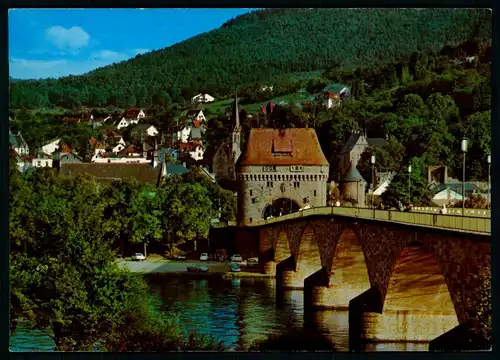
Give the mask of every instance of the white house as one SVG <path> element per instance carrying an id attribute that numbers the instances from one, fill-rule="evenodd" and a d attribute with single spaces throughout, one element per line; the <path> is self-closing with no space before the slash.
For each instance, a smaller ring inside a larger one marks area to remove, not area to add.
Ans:
<path id="1" fill-rule="evenodd" d="M 202 103 L 210 103 L 216 101 L 214 100 L 216 99 L 208 94 L 202 94 L 200 93 L 192 98 L 192 102 L 195 103 L 197 102 Z"/>
<path id="2" fill-rule="evenodd" d="M 189 151 L 190 156 L 195 160 L 198 161 L 203 159 L 204 149 L 202 145 L 198 144 L 199 145 L 194 146 L 192 150 L 193 151 Z"/>
<path id="3" fill-rule="evenodd" d="M 145 124 L 139 124 L 132 129 L 131 136 L 139 138 L 141 135 L 145 137 L 151 137 L 156 136 L 160 133 L 159 132 L 153 125 Z"/>
<path id="4" fill-rule="evenodd" d="M 191 127 L 190 127 L 186 125 L 180 130 L 175 133 L 173 137 L 173 141 L 175 142 L 179 140 L 184 143 L 186 143 L 188 142 L 191 131 Z"/>
<path id="5" fill-rule="evenodd" d="M 92 162 L 96 161 L 94 160 L 103 156 L 101 155 L 106 153 L 106 151 L 104 145 L 100 144 L 96 144 L 95 148 L 94 149 L 94 154 L 91 159 L 91 163 Z"/>
<path id="6" fill-rule="evenodd" d="M 132 123 L 138 123 L 142 118 L 143 120 L 146 116 L 143 110 L 139 109 L 129 109 L 127 110 L 126 110 L 124 115 L 123 117 Z"/>
<path id="7" fill-rule="evenodd" d="M 9 142 L 11 146 L 18 154 L 22 156 L 24 155 L 28 155 L 29 151 L 29 148 L 27 143 L 22 136 L 20 132 L 18 132 L 16 136 L 12 133 L 10 129 L 9 130 Z"/>
<path id="8" fill-rule="evenodd" d="M 51 154 L 43 153 L 39 153 L 32 161 L 32 166 L 35 167 L 52 167 L 53 165 L 53 160 Z"/>
<path id="9" fill-rule="evenodd" d="M 127 110 L 126 110 L 122 118 L 118 123 L 116 126 L 119 129 L 126 127 L 133 124 L 138 124 L 140 120 L 144 119 L 145 118 L 145 114 L 143 110 L 139 109 L 129 109 Z"/>
<path id="10" fill-rule="evenodd" d="M 24 172 L 29 168 L 32 166 L 32 159 L 34 158 L 28 155 L 22 156 L 14 149 L 11 150 L 15 153 L 14 154 L 16 159 L 16 162 L 19 172 L 23 173 Z"/>
<path id="11" fill-rule="evenodd" d="M 189 110 L 186 115 L 186 116 L 194 122 L 195 121 L 205 122 L 206 120 L 206 118 L 202 110 L 201 109 L 197 109 L 195 110 Z"/>
<path id="12" fill-rule="evenodd" d="M 53 140 L 47 144 L 43 146 L 42 147 L 41 149 L 43 153 L 48 154 L 53 154 L 58 148 L 59 150 L 60 139 L 55 139 L 57 140 Z"/>
<path id="13" fill-rule="evenodd" d="M 117 126 L 117 129 L 119 129 L 127 127 L 131 124 L 123 117 L 118 123 L 116 126 Z"/>
<path id="14" fill-rule="evenodd" d="M 113 147 L 112 152 L 116 154 L 117 154 L 125 148 L 125 143 L 123 143 L 119 142 L 118 144 L 117 142 L 117 145 Z"/>

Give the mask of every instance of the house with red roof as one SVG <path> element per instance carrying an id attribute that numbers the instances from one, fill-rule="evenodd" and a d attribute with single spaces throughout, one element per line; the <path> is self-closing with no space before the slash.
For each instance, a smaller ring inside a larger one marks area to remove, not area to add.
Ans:
<path id="1" fill-rule="evenodd" d="M 246 146 L 236 164 L 236 176 L 239 183 L 238 198 L 238 222 L 243 225 L 271 217 L 275 217 L 309 207 L 326 206 L 327 196 L 327 183 L 329 175 L 329 164 L 322 150 L 315 130 L 311 128 L 298 128 L 280 129 L 258 128 L 251 130 Z"/>
<path id="2" fill-rule="evenodd" d="M 121 119 L 115 122 L 116 127 L 119 129 L 130 126 L 130 125 L 134 124 L 138 124 L 141 120 L 145 119 L 146 116 L 143 110 L 139 109 L 127 109 L 124 113 Z"/>

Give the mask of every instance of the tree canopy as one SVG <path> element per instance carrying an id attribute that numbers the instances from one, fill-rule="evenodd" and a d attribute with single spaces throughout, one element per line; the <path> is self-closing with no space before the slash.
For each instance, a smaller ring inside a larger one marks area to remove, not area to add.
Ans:
<path id="1" fill-rule="evenodd" d="M 132 59 L 97 69 L 85 75 L 35 81 L 11 81 L 11 107 L 18 108 L 23 106 L 37 108 L 56 106 L 74 108 L 83 105 L 94 107 L 112 106 L 123 107 L 148 107 L 153 103 L 164 105 L 188 100 L 197 93 L 206 92 L 218 97 L 223 96 L 256 82 L 279 82 L 283 75 L 335 68 L 349 69 L 366 68 L 406 58 L 410 53 L 427 49 L 438 50 L 445 45 L 455 45 L 472 37 L 491 38 L 492 20 L 490 11 L 486 9 L 366 9 L 270 9 L 254 11 L 229 21 L 220 28 L 194 37 L 166 48 L 139 55 Z M 409 68 L 417 80 L 427 77 L 427 68 L 432 64 L 425 56 L 413 57 Z M 395 71 L 386 71 L 383 76 L 396 81 L 398 77 Z M 359 91 L 363 91 L 363 87 L 356 86 Z M 474 50 L 474 43 L 468 47 Z"/>

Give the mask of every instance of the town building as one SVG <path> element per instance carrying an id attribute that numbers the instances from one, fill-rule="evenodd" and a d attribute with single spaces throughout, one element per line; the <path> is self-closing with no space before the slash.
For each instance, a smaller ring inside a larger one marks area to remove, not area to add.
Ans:
<path id="1" fill-rule="evenodd" d="M 9 128 L 9 144 L 18 154 L 22 156 L 30 154 L 29 153 L 29 147 L 27 143 L 24 139 L 19 131 L 15 135 Z"/>
<path id="2" fill-rule="evenodd" d="M 356 167 L 363 152 L 369 148 L 375 149 L 384 147 L 387 143 L 387 140 L 382 138 L 368 138 L 366 133 L 359 132 L 355 132 L 350 136 L 339 155 L 339 173 L 335 177 L 340 180 L 344 174 L 348 171 L 351 166 Z"/>
<path id="3" fill-rule="evenodd" d="M 313 207 L 326 206 L 327 196 L 327 183 L 329 171 L 329 164 L 322 150 L 315 130 L 310 128 L 272 129 L 250 129 L 250 134 L 245 149 L 237 161 L 236 166 L 238 189 L 238 211 L 237 220 L 240 225 L 244 225 L 267 218 L 293 212 L 306 207 Z"/>
<path id="4" fill-rule="evenodd" d="M 229 139 L 219 144 L 213 158 L 212 169 L 216 179 L 218 180 L 235 180 L 236 178 L 235 165 L 241 154 L 242 127 L 240 122 L 239 111 L 238 98 L 236 97 L 232 105 L 232 110 L 229 123 L 232 131 Z"/>
<path id="5" fill-rule="evenodd" d="M 45 145 L 43 147 L 42 145 L 41 152 L 47 154 L 51 154 L 55 152 L 55 151 L 59 149 L 60 141 L 60 139 L 54 139 L 50 141 Z"/>
<path id="6" fill-rule="evenodd" d="M 353 201 L 354 205 L 358 207 L 365 207 L 366 205 L 365 195 L 367 183 L 354 165 L 352 164 L 346 173 L 342 176 L 340 184 L 340 192 L 342 196 L 345 200 Z"/>
<path id="7" fill-rule="evenodd" d="M 139 109 L 127 109 L 124 114 L 122 118 L 116 121 L 115 124 L 118 130 L 119 129 L 124 128 L 134 124 L 138 124 L 141 120 L 145 119 L 146 116 L 143 110 Z"/>
<path id="8" fill-rule="evenodd" d="M 210 103 L 215 101 L 215 98 L 208 94 L 201 94 L 201 93 L 195 96 L 191 99 L 192 103 Z"/>

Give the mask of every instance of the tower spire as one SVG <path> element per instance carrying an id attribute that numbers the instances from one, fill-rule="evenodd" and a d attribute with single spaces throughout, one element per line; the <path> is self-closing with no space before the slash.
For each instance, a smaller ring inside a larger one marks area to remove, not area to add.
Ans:
<path id="1" fill-rule="evenodd" d="M 235 121 L 235 127 L 239 129 L 240 126 L 239 111 L 238 101 L 237 92 L 235 94 L 235 100 L 233 108 L 233 114 Z"/>

